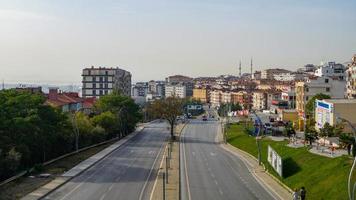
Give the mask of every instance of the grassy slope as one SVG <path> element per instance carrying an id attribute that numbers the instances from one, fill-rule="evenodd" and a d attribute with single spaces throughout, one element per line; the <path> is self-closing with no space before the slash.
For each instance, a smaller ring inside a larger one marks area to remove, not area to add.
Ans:
<path id="1" fill-rule="evenodd" d="M 303 186 L 306 187 L 308 199 L 347 199 L 347 179 L 349 171 L 351 167 L 351 160 L 345 156 L 333 159 L 309 153 L 306 148 L 302 148 L 296 149 L 285 146 L 286 142 L 278 142 L 269 140 L 265 138 L 261 141 L 262 145 L 262 160 L 270 172 L 291 188 L 299 188 Z M 247 135 L 244 130 L 243 125 L 232 125 L 228 130 L 228 142 L 234 146 L 239 148 L 257 157 L 256 141 L 254 137 Z M 284 171 L 284 178 L 279 177 L 273 170 L 271 166 L 267 162 L 267 146 L 269 145 L 275 149 L 283 159 L 284 165 L 283 169 Z"/>

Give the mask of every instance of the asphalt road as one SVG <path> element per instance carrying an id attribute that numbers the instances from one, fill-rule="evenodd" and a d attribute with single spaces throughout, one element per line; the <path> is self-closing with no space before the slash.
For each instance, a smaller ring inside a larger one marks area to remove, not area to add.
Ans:
<path id="1" fill-rule="evenodd" d="M 46 199 L 71 200 L 85 200 L 89 199 L 96 200 L 117 200 L 121 199 L 125 200 L 148 199 L 158 170 L 159 159 L 162 155 L 163 144 L 165 140 L 169 135 L 167 125 L 163 123 L 152 123 L 140 133 L 124 144 L 102 160 L 80 175 L 74 178 L 51 194 Z"/>
<path id="2" fill-rule="evenodd" d="M 215 119 L 204 122 L 199 120 L 192 120 L 183 131 L 181 147 L 181 182 L 182 186 L 181 193 L 183 200 L 198 200 L 202 199 L 207 200 L 217 200 L 221 199 L 225 200 L 234 199 L 248 200 L 256 199 L 267 200 L 274 199 L 270 193 L 262 187 L 252 175 L 241 159 L 226 151 L 217 143 L 218 123 Z"/>

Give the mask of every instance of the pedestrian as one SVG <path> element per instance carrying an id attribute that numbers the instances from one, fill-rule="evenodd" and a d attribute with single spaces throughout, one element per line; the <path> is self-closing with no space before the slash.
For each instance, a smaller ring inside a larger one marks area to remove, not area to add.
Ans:
<path id="1" fill-rule="evenodd" d="M 293 194 L 292 193 L 293 200 L 299 200 L 299 193 L 297 188 L 295 188 Z"/>
<path id="2" fill-rule="evenodd" d="M 306 192 L 305 187 L 301 187 L 300 194 L 301 200 L 305 200 L 306 196 Z"/>

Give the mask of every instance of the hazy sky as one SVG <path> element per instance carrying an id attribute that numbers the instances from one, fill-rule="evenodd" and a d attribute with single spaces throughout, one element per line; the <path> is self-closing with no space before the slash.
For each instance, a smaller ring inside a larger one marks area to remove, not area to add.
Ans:
<path id="1" fill-rule="evenodd" d="M 0 0 L 0 79 L 5 79 L 5 82 L 81 83 L 81 68 L 95 66 L 122 67 L 132 72 L 134 81 L 157 79 L 162 79 L 168 75 L 179 74 L 194 76 L 211 76 L 223 74 L 237 74 L 238 63 L 241 58 L 245 73 L 247 72 L 250 58 L 253 57 L 256 70 L 271 67 L 282 67 L 294 69 L 308 63 L 318 64 L 322 61 L 334 60 L 338 62 L 349 61 L 356 50 L 356 0 L 197 0 L 56 0 Z"/>

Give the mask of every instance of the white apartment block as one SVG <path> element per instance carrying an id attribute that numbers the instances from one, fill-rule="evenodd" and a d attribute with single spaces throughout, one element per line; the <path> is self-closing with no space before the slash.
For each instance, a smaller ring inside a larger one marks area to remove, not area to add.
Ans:
<path id="1" fill-rule="evenodd" d="M 186 98 L 186 86 L 179 84 L 175 85 L 166 85 L 165 88 L 165 97 L 170 97 L 174 96 L 180 98 Z"/>
<path id="2" fill-rule="evenodd" d="M 222 92 L 221 95 L 221 103 L 224 104 L 231 103 L 231 101 L 232 97 L 231 99 L 232 94 L 229 92 Z"/>
<path id="3" fill-rule="evenodd" d="M 352 62 L 349 64 L 347 72 L 347 78 L 346 76 L 347 82 L 347 86 L 346 97 L 350 99 L 355 99 L 356 97 L 356 54 L 355 54 L 352 59 Z"/>
<path id="4" fill-rule="evenodd" d="M 305 105 L 308 101 L 310 99 L 317 94 L 322 93 L 328 95 L 332 98 L 344 98 L 346 86 L 346 81 L 342 80 L 336 80 L 332 78 L 323 76 L 324 77 L 317 77 L 313 79 L 308 79 L 307 81 L 303 82 L 296 82 L 295 93 L 296 91 L 296 110 L 300 113 L 304 113 L 304 107 Z"/>
<path id="5" fill-rule="evenodd" d="M 253 93 L 252 98 L 252 109 L 255 110 L 263 110 L 267 109 L 267 94 L 265 92 L 259 91 L 257 91 Z"/>
<path id="6" fill-rule="evenodd" d="M 131 73 L 122 69 L 118 68 L 103 68 L 101 67 L 97 68 L 92 67 L 83 69 L 82 74 L 82 95 L 84 98 L 91 97 L 97 97 L 97 98 L 101 96 L 106 95 L 114 91 L 120 92 L 124 95 L 131 96 Z"/>
<path id="7" fill-rule="evenodd" d="M 217 107 L 220 106 L 222 98 L 222 94 L 221 96 L 222 92 L 219 90 L 212 90 L 210 93 L 210 102 L 213 107 Z"/>
<path id="8" fill-rule="evenodd" d="M 337 64 L 334 62 L 329 62 L 319 67 L 318 67 L 315 72 L 314 75 L 320 77 L 324 76 L 338 78 L 336 79 L 342 80 L 346 80 L 346 68 L 345 66 L 341 64 Z"/>

